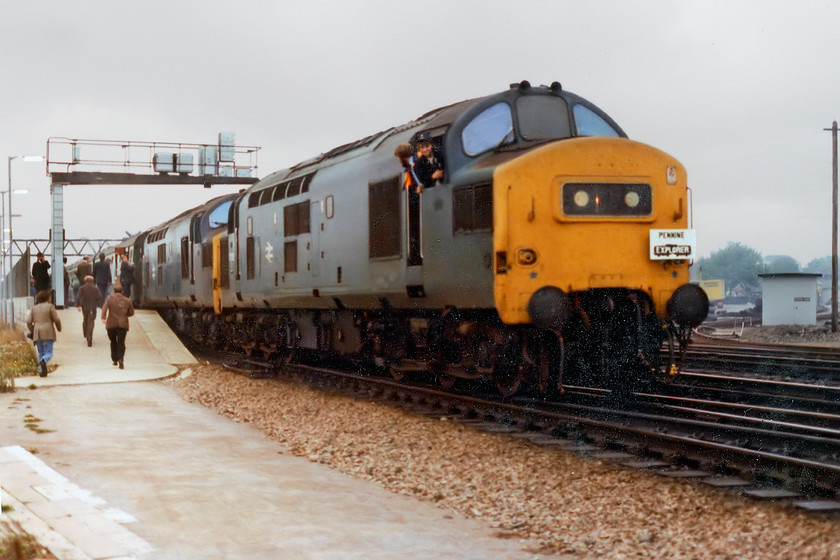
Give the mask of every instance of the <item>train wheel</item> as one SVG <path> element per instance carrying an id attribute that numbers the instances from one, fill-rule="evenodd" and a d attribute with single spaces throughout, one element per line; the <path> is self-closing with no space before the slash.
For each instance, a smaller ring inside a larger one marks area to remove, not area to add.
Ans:
<path id="1" fill-rule="evenodd" d="M 532 364 L 525 360 L 522 338 L 518 332 L 506 330 L 494 330 L 494 346 L 492 354 L 492 370 L 491 379 L 502 396 L 509 397 L 517 393 L 525 380 L 531 373 L 533 369 Z"/>
<path id="2" fill-rule="evenodd" d="M 523 364 L 498 363 L 493 371 L 492 379 L 497 389 L 503 397 L 509 397 L 517 393 L 525 376 L 530 369 Z"/>
<path id="3" fill-rule="evenodd" d="M 405 372 L 400 370 L 392 364 L 388 364 L 387 367 L 388 372 L 394 380 L 402 382 L 405 377 Z"/>
<path id="4" fill-rule="evenodd" d="M 458 379 L 454 376 L 448 374 L 440 373 L 436 376 L 438 382 L 440 386 L 446 389 L 451 389 L 455 384 Z"/>
<path id="5" fill-rule="evenodd" d="M 299 342 L 299 334 L 294 321 L 286 315 L 284 315 L 278 319 L 277 332 L 277 352 L 279 364 L 290 364 L 294 359 Z"/>
<path id="6" fill-rule="evenodd" d="M 538 388 L 540 394 L 549 397 L 558 396 L 564 394 L 563 381 L 563 375 L 565 371 L 566 359 L 566 351 L 564 338 L 553 331 L 529 338 L 523 350 L 523 361 L 529 365 L 530 369 L 534 371 Z"/>
<path id="7" fill-rule="evenodd" d="M 407 357 L 408 336 L 397 321 L 391 321 L 377 325 L 377 333 L 372 340 L 372 356 L 376 365 L 390 375 L 397 381 L 402 381 L 405 377 L 406 372 L 399 367 Z"/>

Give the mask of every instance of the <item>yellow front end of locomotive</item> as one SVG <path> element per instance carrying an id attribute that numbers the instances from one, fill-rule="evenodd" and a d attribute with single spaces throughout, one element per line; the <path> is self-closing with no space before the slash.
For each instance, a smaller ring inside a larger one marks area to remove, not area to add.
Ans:
<path id="1" fill-rule="evenodd" d="M 542 288 L 558 289 L 568 295 L 597 288 L 617 288 L 643 291 L 650 295 L 660 317 L 665 315 L 666 303 L 677 288 L 689 281 L 689 259 L 693 257 L 693 231 L 688 229 L 689 204 L 685 170 L 675 159 L 652 147 L 626 139 L 597 137 L 562 140 L 537 149 L 498 168 L 494 175 L 494 291 L 496 307 L 503 321 L 509 324 L 533 323 L 528 307 L 535 293 Z M 653 241 L 655 235 L 666 241 Z"/>

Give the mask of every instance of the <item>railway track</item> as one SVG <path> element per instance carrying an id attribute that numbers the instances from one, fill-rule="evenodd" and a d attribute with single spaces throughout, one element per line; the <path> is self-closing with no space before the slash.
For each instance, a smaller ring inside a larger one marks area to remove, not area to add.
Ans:
<path id="1" fill-rule="evenodd" d="M 810 346 L 747 343 L 718 339 L 701 338 L 692 342 L 687 350 L 684 370 L 688 372 L 701 371 L 722 372 L 789 380 L 818 381 L 828 385 L 840 385 L 840 348 Z"/>
<path id="2" fill-rule="evenodd" d="M 811 395 L 794 395 L 768 391 L 768 382 L 745 378 L 738 390 L 674 383 L 661 392 L 638 393 L 618 407 L 607 390 L 570 386 L 560 403 L 525 397 L 503 400 L 492 396 L 492 391 L 452 392 L 417 381 L 397 382 L 392 379 L 316 366 L 262 364 L 255 361 L 229 365 L 251 375 L 291 377 L 322 388 L 350 393 L 357 397 L 381 401 L 433 416 L 444 416 L 488 431 L 504 433 L 539 445 L 556 447 L 636 468 L 652 469 L 664 476 L 690 478 L 758 498 L 780 499 L 811 511 L 840 512 L 840 407 L 834 398 L 819 398 L 818 388 L 810 387 Z"/>

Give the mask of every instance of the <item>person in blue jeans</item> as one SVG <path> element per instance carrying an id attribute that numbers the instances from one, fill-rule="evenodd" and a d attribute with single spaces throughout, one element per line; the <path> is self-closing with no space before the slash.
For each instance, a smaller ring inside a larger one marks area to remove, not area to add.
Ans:
<path id="1" fill-rule="evenodd" d="M 47 364 L 53 356 L 53 344 L 57 337 L 56 331 L 61 332 L 61 323 L 55 307 L 51 302 L 51 295 L 49 290 L 42 290 L 36 293 L 36 305 L 31 309 L 27 319 L 27 325 L 32 333 L 32 338 L 37 350 L 38 363 L 41 377 L 47 377 Z"/>

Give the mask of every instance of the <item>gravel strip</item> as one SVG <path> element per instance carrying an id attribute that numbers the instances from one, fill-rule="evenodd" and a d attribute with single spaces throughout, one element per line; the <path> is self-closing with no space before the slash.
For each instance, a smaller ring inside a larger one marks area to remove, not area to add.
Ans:
<path id="1" fill-rule="evenodd" d="M 840 559 L 840 526 L 838 522 L 772 504 L 745 499 L 688 481 L 673 480 L 495 434 L 483 433 L 451 421 L 435 419 L 286 382 L 252 379 L 209 365 L 201 365 L 187 378 L 170 381 L 188 401 L 199 403 L 229 417 L 252 425 L 285 446 L 288 452 L 328 466 L 355 477 L 372 480 L 391 491 L 434 502 L 437 506 L 483 519 L 503 537 L 537 539 L 542 553 L 556 552 L 558 558 L 779 559 Z"/>

